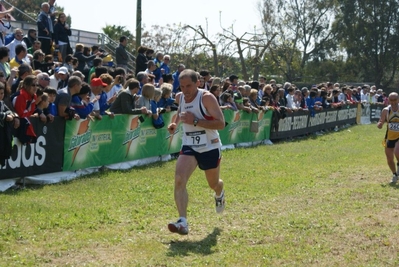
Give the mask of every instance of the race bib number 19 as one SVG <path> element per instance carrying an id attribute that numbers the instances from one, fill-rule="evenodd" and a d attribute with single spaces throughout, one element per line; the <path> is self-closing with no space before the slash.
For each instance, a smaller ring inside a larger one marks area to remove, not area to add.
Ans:
<path id="1" fill-rule="evenodd" d="M 197 131 L 195 132 L 188 132 L 186 133 L 188 141 L 190 146 L 204 146 L 207 144 L 206 133 L 205 131 Z"/>

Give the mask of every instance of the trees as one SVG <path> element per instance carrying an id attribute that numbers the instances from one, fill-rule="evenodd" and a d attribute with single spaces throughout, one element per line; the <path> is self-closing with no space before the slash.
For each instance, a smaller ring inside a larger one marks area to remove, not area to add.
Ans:
<path id="1" fill-rule="evenodd" d="M 126 50 L 130 52 L 135 50 L 133 45 L 135 40 L 133 35 L 132 34 L 129 30 L 127 30 L 125 26 L 110 25 L 106 24 L 106 26 L 102 28 L 103 33 L 109 38 L 108 40 L 104 40 L 105 45 L 105 49 L 109 51 L 113 51 L 118 44 L 119 46 L 119 38 L 122 36 L 126 36 L 128 40 L 127 47 L 126 45 Z"/>
<path id="2" fill-rule="evenodd" d="M 339 0 L 339 7 L 337 11 L 333 30 L 337 33 L 337 38 L 341 45 L 345 48 L 347 56 L 347 61 L 357 62 L 356 68 L 360 70 L 358 74 L 358 79 L 364 79 L 373 81 L 379 87 L 387 87 L 393 84 L 395 75 L 398 67 L 399 47 L 399 4 L 397 0 L 386 0 L 382 1 L 368 0 Z"/>
<path id="3" fill-rule="evenodd" d="M 188 67 L 198 70 L 207 69 L 217 76 L 227 76 L 235 72 L 244 80 L 257 79 L 259 73 L 265 74 L 282 75 L 287 81 L 311 81 L 323 79 L 333 81 L 362 81 L 373 82 L 379 87 L 385 88 L 394 85 L 396 81 L 399 56 L 399 2 L 394 0 L 260 0 L 258 8 L 261 20 L 262 28 L 254 28 L 253 32 L 235 32 L 233 26 L 226 28 L 222 26 L 222 18 L 220 17 L 220 33 L 210 37 L 207 32 L 207 26 L 171 24 L 156 25 L 147 28 L 143 25 L 142 44 L 172 55 L 172 64 L 184 63 Z M 106 25 L 102 31 L 116 42 L 108 47 L 112 49 L 122 35 L 129 36 L 128 51 L 136 51 L 134 43 L 135 37 L 124 26 Z M 19 9 L 23 10 L 35 20 L 43 0 L 15 0 L 11 2 Z M 13 16 L 19 20 L 27 20 L 27 17 L 14 11 Z M 218 25 L 208 25 L 213 28 Z M 58 6 L 59 11 L 64 8 Z"/>
<path id="4" fill-rule="evenodd" d="M 219 76 L 219 70 L 217 46 L 217 43 L 209 38 L 207 33 L 203 30 L 202 26 L 194 27 L 186 24 L 185 29 L 191 29 L 195 34 L 191 41 L 195 46 L 200 47 L 206 47 L 210 48 L 210 52 L 212 53 L 213 65 L 213 69 L 214 75 Z"/>
<path id="5" fill-rule="evenodd" d="M 22 21 L 26 21 L 35 22 L 39 13 L 40 13 L 41 8 L 41 4 L 45 1 L 41 0 L 14 0 L 12 3 L 16 8 L 24 12 L 25 14 L 22 13 L 17 11 L 14 11 L 12 15 L 17 20 Z M 57 10 L 63 12 L 64 8 L 60 6 L 57 6 Z M 71 19 L 68 15 L 67 21 L 71 26 Z"/>
<path id="6" fill-rule="evenodd" d="M 39 13 L 41 8 L 41 3 L 44 1 L 38 0 L 15 0 L 17 1 L 13 1 L 13 5 L 27 14 L 28 16 L 24 15 L 23 13 L 17 12 L 14 11 L 12 15 L 16 20 L 25 21 L 30 21 L 30 16 L 32 19 L 36 19 Z"/>
<path id="7" fill-rule="evenodd" d="M 228 41 L 228 46 L 235 44 L 236 51 L 238 55 L 241 67 L 241 72 L 243 80 L 249 80 L 250 78 L 247 69 L 247 65 L 249 67 L 253 67 L 253 79 L 257 80 L 259 76 L 260 67 L 261 63 L 261 59 L 264 55 L 267 50 L 275 37 L 276 37 L 277 33 L 272 33 L 270 36 L 266 35 L 258 35 L 255 28 L 253 33 L 244 32 L 241 36 L 237 36 L 234 32 L 233 26 L 231 26 L 231 29 L 227 29 L 221 26 L 222 27 L 223 33 L 220 35 Z M 248 50 L 248 54 L 244 55 L 244 50 Z M 221 20 L 220 23 L 222 25 Z"/>
<path id="8" fill-rule="evenodd" d="M 325 44 L 333 40 L 333 33 L 330 29 L 330 24 L 334 8 L 334 1 L 310 0 L 275 0 L 273 1 L 262 1 L 259 5 L 264 30 L 265 34 L 269 34 L 273 29 L 278 32 L 278 36 L 272 44 L 270 50 L 270 54 L 272 58 L 284 75 L 288 81 L 295 81 L 296 78 L 303 75 L 307 62 L 312 59 L 317 57 L 319 53 Z"/>

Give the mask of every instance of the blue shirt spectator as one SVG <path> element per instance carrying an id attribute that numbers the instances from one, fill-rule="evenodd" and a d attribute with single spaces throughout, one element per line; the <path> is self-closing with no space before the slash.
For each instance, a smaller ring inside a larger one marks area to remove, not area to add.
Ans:
<path id="1" fill-rule="evenodd" d="M 180 73 L 185 69 L 185 65 L 181 64 L 179 64 L 177 70 L 173 75 L 173 94 L 176 94 L 178 91 L 179 86 L 180 88 L 179 77 Z"/>

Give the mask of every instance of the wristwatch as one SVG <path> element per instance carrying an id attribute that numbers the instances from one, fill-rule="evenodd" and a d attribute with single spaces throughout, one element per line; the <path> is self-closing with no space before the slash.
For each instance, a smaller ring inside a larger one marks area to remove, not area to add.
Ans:
<path id="1" fill-rule="evenodd" d="M 197 125 L 199 121 L 198 117 L 197 119 L 196 117 L 193 122 L 193 125 L 196 126 L 197 126 Z"/>

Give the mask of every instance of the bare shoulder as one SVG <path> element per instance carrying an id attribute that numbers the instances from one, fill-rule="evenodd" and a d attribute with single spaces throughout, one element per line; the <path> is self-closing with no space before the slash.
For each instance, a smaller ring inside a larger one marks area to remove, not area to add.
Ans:
<path id="1" fill-rule="evenodd" d="M 209 95 L 213 95 L 213 94 L 206 90 L 201 91 L 203 92 L 203 96 Z"/>
<path id="2" fill-rule="evenodd" d="M 392 107 L 389 105 L 385 107 L 384 107 L 382 111 L 382 112 L 386 111 L 386 112 Z"/>
<path id="3" fill-rule="evenodd" d="M 175 97 L 175 101 L 176 103 L 180 103 L 180 99 L 182 95 L 182 92 L 180 92 L 176 94 Z"/>
<path id="4" fill-rule="evenodd" d="M 391 106 L 386 106 L 388 107 L 385 107 L 382 109 L 380 117 L 383 118 L 384 117 L 385 118 L 388 114 L 390 107 Z"/>
<path id="5" fill-rule="evenodd" d="M 217 100 L 215 96 L 211 93 L 206 91 L 206 92 L 203 93 L 202 101 L 206 107 L 208 105 L 212 105 L 214 104 L 218 106 Z"/>

